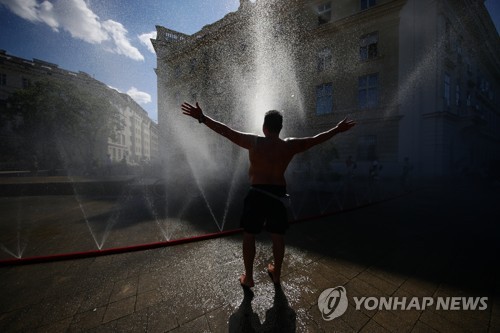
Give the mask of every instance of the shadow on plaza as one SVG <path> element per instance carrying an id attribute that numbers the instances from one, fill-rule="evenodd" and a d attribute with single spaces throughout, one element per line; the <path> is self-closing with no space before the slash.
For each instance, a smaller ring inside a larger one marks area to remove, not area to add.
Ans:
<path id="1" fill-rule="evenodd" d="M 264 323 L 261 323 L 258 315 L 253 311 L 252 304 L 254 293 L 248 288 L 243 288 L 244 296 L 241 304 L 231 316 L 228 321 L 228 333 L 247 332 L 276 332 L 289 333 L 296 332 L 296 313 L 289 305 L 288 300 L 280 285 L 275 285 L 275 294 L 272 307 L 266 311 Z"/>
<path id="2" fill-rule="evenodd" d="M 468 182 L 463 181 L 456 183 L 435 185 L 411 192 L 402 197 L 355 211 L 333 216 L 327 220 L 309 221 L 294 227 L 288 238 L 288 244 L 306 249 L 322 255 L 398 274 L 402 276 L 417 278 L 433 283 L 457 287 L 479 293 L 498 294 L 500 290 L 499 285 L 500 270 L 497 264 L 500 258 L 500 224 L 498 218 L 500 214 L 500 188 L 498 183 Z"/>

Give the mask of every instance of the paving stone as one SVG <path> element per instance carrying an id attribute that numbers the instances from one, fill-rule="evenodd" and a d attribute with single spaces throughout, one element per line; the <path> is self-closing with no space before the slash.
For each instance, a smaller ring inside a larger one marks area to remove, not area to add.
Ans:
<path id="1" fill-rule="evenodd" d="M 12 284 L 16 282 L 3 280 L 2 284 L 6 286 L 9 285 L 11 286 L 10 290 L 3 290 L 0 296 L 1 301 L 0 304 L 0 313 L 9 312 L 27 307 L 27 306 L 37 304 L 39 303 L 47 296 L 48 292 L 46 288 L 40 288 L 37 282 L 33 285 L 25 284 L 18 284 L 15 288 Z"/>
<path id="2" fill-rule="evenodd" d="M 86 291 L 82 300 L 81 305 L 78 311 L 80 312 L 84 312 L 98 308 L 103 306 L 107 306 L 112 292 L 114 283 L 110 282 L 106 282 L 95 286 L 93 288 Z"/>
<path id="3" fill-rule="evenodd" d="M 323 258 L 319 261 L 326 265 L 332 270 L 350 279 L 354 278 L 366 269 L 366 267 L 355 262 L 350 262 L 345 260 L 334 258 Z"/>
<path id="4" fill-rule="evenodd" d="M 367 324 L 360 330 L 358 331 L 361 333 L 387 333 L 391 332 L 382 326 L 378 324 L 375 320 L 369 320 Z M 400 331 L 396 331 L 394 332 L 398 332 Z"/>
<path id="5" fill-rule="evenodd" d="M 122 333 L 123 332 L 129 332 L 133 333 L 138 332 L 147 332 L 148 322 L 148 314 L 143 311 L 135 312 L 128 315 L 120 318 L 112 322 L 113 331 Z"/>
<path id="6" fill-rule="evenodd" d="M 45 307 L 41 303 L 37 303 L 39 304 L 30 305 L 24 308 L 18 309 L 14 311 L 2 314 L 0 318 L 0 332 L 6 332 L 29 331 L 34 328 L 40 326 L 42 321 L 44 317 Z"/>
<path id="7" fill-rule="evenodd" d="M 362 329 L 367 323 L 370 319 L 367 314 L 360 310 L 356 310 L 354 306 L 350 304 L 349 304 L 347 309 L 346 310 L 346 311 L 340 318 L 356 331 L 358 331 Z"/>
<path id="8" fill-rule="evenodd" d="M 315 287 L 308 276 L 300 275 L 289 275 L 285 277 L 282 281 L 284 287 L 287 292 L 292 292 L 294 296 L 290 299 L 291 306 L 296 307 L 304 307 L 309 308 L 312 304 L 316 304 L 319 296 L 322 291 Z"/>
<path id="9" fill-rule="evenodd" d="M 160 282 L 161 278 L 160 274 L 156 273 L 152 273 L 148 271 L 139 274 L 138 287 L 138 293 L 143 293 L 149 291 L 158 289 L 160 286 Z"/>
<path id="10" fill-rule="evenodd" d="M 206 314 L 206 316 L 209 326 L 211 332 L 216 333 L 222 333 L 228 332 L 229 319 L 232 313 L 235 312 L 235 309 L 228 305 L 224 305 Z"/>
<path id="11" fill-rule="evenodd" d="M 436 330 L 427 325 L 420 321 L 417 321 L 411 332 L 412 333 L 438 333 L 440 332 Z"/>
<path id="12" fill-rule="evenodd" d="M 500 326 L 491 325 L 488 331 L 488 333 L 500 333 Z"/>
<path id="13" fill-rule="evenodd" d="M 36 331 L 40 333 L 63 333 L 68 331 L 71 323 L 72 318 L 67 318 L 60 321 L 52 322 L 51 323 L 37 328 Z"/>
<path id="14" fill-rule="evenodd" d="M 319 297 L 319 294 L 324 290 L 333 287 L 329 279 L 326 278 L 322 275 L 317 273 L 317 271 L 315 272 L 317 264 L 315 263 L 311 263 L 310 265 L 306 266 L 301 271 L 300 269 L 299 274 L 304 275 L 309 275 L 310 278 L 309 281 L 319 293 L 317 296 Z"/>
<path id="15" fill-rule="evenodd" d="M 102 323 L 106 309 L 106 307 L 99 307 L 91 310 L 74 315 L 69 330 L 72 331 L 81 331 L 97 327 Z"/>
<path id="16" fill-rule="evenodd" d="M 193 332 L 208 333 L 210 332 L 210 328 L 207 321 L 206 317 L 203 315 L 191 321 L 186 323 L 175 329 L 170 332 L 174 333 L 191 333 Z"/>
<path id="17" fill-rule="evenodd" d="M 405 310 L 394 310 L 390 311 L 386 310 L 380 310 L 374 315 L 373 320 L 383 327 L 389 331 L 394 332 L 411 332 L 416 323 L 421 315 L 421 311 L 413 310 L 403 311 Z"/>
<path id="18" fill-rule="evenodd" d="M 387 296 L 391 295 L 397 290 L 398 286 L 391 283 L 386 280 L 381 278 L 376 275 L 373 274 L 368 271 L 363 271 L 356 277 L 374 286 L 381 291 Z"/>
<path id="19" fill-rule="evenodd" d="M 312 333 L 324 332 L 326 331 L 319 326 L 319 325 L 309 313 L 310 309 L 304 308 L 297 308 L 296 313 L 296 324 L 297 332 Z"/>
<path id="20" fill-rule="evenodd" d="M 489 300 L 489 307 L 491 307 L 491 317 L 490 315 L 491 321 L 491 325 L 494 326 L 500 327 L 500 297 L 493 299 Z"/>
<path id="21" fill-rule="evenodd" d="M 421 297 L 432 297 L 438 288 L 438 284 L 434 282 L 421 280 L 422 279 L 410 277 L 399 288 L 403 290 L 414 296 Z"/>
<path id="22" fill-rule="evenodd" d="M 159 303 L 165 300 L 163 296 L 159 290 L 153 290 L 143 293 L 137 295 L 137 300 L 135 308 L 137 312 L 138 311 L 141 310 L 145 308 L 154 306 Z"/>
<path id="23" fill-rule="evenodd" d="M 321 261 L 314 261 L 317 265 L 317 271 L 311 271 L 310 274 L 319 274 L 329 281 L 329 282 L 332 287 L 345 285 L 349 280 L 348 278 L 341 274 L 333 270 L 323 262 Z"/>
<path id="24" fill-rule="evenodd" d="M 468 330 L 448 320 L 439 314 L 433 311 L 424 311 L 420 317 L 419 320 L 424 323 L 428 326 L 437 331 L 442 332 L 466 332 Z"/>
<path id="25" fill-rule="evenodd" d="M 321 330 L 325 332 L 334 332 L 353 333 L 357 331 L 350 326 L 340 317 L 334 319 L 330 321 L 325 321 L 322 317 L 317 307 L 312 307 L 308 312 L 311 317 Z"/>
<path id="26" fill-rule="evenodd" d="M 134 312 L 135 305 L 136 301 L 136 296 L 131 296 L 133 297 L 125 298 L 113 303 L 109 303 L 106 310 L 103 320 L 103 324 L 114 320 L 128 315 Z"/>
<path id="27" fill-rule="evenodd" d="M 155 305 L 145 309 L 143 311 L 147 313 L 148 323 L 147 328 L 147 332 L 155 333 L 158 332 L 166 332 L 171 330 L 179 326 L 178 322 L 176 318 L 177 311 L 175 303 L 167 302 L 162 302 Z"/>
<path id="28" fill-rule="evenodd" d="M 112 303 L 125 298 L 128 298 L 137 294 L 138 280 L 138 276 L 134 276 L 125 280 L 115 282 L 110 298 L 109 302 Z"/>
<path id="29" fill-rule="evenodd" d="M 181 326 L 186 323 L 204 314 L 205 310 L 200 303 L 193 290 L 193 292 L 189 294 L 183 294 L 182 296 L 176 297 L 172 299 L 172 304 L 176 304 L 176 317 L 177 321 Z"/>
<path id="30" fill-rule="evenodd" d="M 63 319 L 70 318 L 77 313 L 83 298 L 83 294 L 77 294 L 75 295 L 70 295 L 54 298 L 48 298 L 43 300 L 41 304 L 44 308 L 43 318 L 40 324 L 47 324 L 51 322 L 59 321 Z"/>

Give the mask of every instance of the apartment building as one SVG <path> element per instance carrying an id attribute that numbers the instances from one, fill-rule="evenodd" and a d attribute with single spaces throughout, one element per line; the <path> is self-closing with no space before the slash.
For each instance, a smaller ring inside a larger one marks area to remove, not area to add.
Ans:
<path id="1" fill-rule="evenodd" d="M 159 127 L 166 137 L 175 131 L 175 125 L 184 122 L 178 109 L 183 100 L 200 101 L 209 114 L 241 130 L 258 131 L 262 114 L 269 108 L 285 109 L 285 135 L 308 135 L 327 129 L 346 116 L 355 119 L 358 124 L 352 131 L 335 139 L 336 157 L 331 157 L 332 167 L 341 170 L 343 162 L 350 155 L 357 161 L 359 172 L 364 174 L 375 159 L 383 165 L 386 176 L 396 176 L 401 173 L 403 161 L 408 157 L 416 176 L 425 178 L 459 176 L 466 172 L 486 170 L 491 162 L 500 160 L 500 39 L 482 0 L 413 0 L 249 1 L 241 0 L 239 9 L 191 36 L 157 25 L 157 38 L 153 42 L 157 55 Z M 171 135 L 165 142 L 166 152 L 178 150 L 179 135 Z M 212 148 L 215 156 L 227 154 L 218 140 L 206 145 Z M 307 164 L 312 154 L 297 162 Z"/>
<path id="2" fill-rule="evenodd" d="M 131 97 L 125 94 L 119 94 L 119 98 L 116 98 L 112 101 L 119 111 L 122 123 L 125 125 L 123 129 L 117 132 L 115 138 L 108 138 L 108 153 L 112 161 L 118 162 L 124 160 L 130 164 L 138 164 L 146 162 L 155 162 L 158 158 L 158 125 L 149 118 L 146 111 L 141 108 Z"/>
<path id="3" fill-rule="evenodd" d="M 124 126 L 122 130 L 117 132 L 114 138 L 104 138 L 97 153 L 102 164 L 107 162 L 108 158 L 115 162 L 125 161 L 129 164 L 154 161 L 158 158 L 158 132 L 156 128 L 158 125 L 149 118 L 146 111 L 139 106 L 131 97 L 114 89 L 95 79 L 85 72 L 73 72 L 61 68 L 56 64 L 37 59 L 29 60 L 10 55 L 5 50 L 0 50 L 0 101 L 6 101 L 9 96 L 16 91 L 28 87 L 34 82 L 48 78 L 64 82 L 68 82 L 94 93 L 103 96 L 108 100 L 118 109 Z"/>

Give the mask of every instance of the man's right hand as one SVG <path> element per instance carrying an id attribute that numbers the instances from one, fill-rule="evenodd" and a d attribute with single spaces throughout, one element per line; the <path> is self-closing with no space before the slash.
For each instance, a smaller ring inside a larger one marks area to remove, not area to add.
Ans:
<path id="1" fill-rule="evenodd" d="M 201 108 L 199 106 L 198 102 L 196 102 L 196 106 L 194 106 L 186 102 L 184 102 L 181 106 L 181 108 L 183 112 L 183 114 L 190 116 L 198 120 L 199 120 L 203 117 L 203 113 Z"/>

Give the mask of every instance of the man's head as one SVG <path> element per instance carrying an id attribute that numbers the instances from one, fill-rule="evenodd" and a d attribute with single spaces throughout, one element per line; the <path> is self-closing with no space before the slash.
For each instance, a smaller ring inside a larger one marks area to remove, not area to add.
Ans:
<path id="1" fill-rule="evenodd" d="M 263 128 L 268 131 L 275 134 L 279 134 L 282 128 L 283 118 L 283 117 L 282 113 L 276 110 L 271 110 L 265 113 Z"/>

